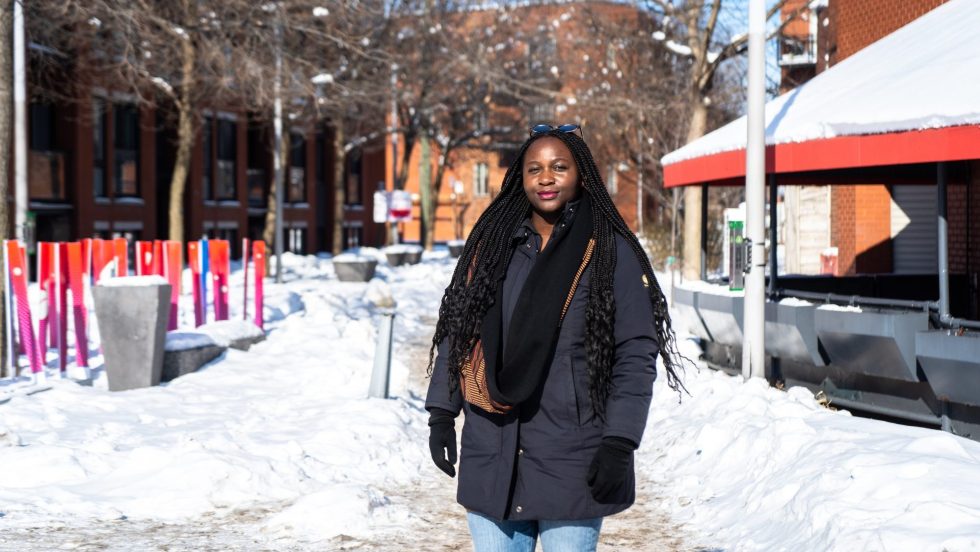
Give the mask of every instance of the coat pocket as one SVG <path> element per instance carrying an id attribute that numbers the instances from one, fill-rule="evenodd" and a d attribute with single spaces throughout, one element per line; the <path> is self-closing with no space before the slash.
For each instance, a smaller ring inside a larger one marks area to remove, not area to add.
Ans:
<path id="1" fill-rule="evenodd" d="M 573 356 L 569 357 L 569 380 L 571 383 L 570 396 L 573 397 L 573 408 L 574 406 L 573 418 L 579 426 L 583 426 L 592 425 L 595 419 L 594 410 L 592 406 L 589 390 L 589 381 L 587 360 L 583 359 L 578 359 Z"/>

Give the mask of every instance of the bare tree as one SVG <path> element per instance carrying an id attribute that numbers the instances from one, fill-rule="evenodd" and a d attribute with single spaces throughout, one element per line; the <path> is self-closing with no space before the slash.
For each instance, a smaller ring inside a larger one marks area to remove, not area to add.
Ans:
<path id="1" fill-rule="evenodd" d="M 644 0 L 645 7 L 659 16 L 663 26 L 654 36 L 659 40 L 683 62 L 689 65 L 688 84 L 684 95 L 688 110 L 686 143 L 693 141 L 705 134 L 708 128 L 709 113 L 716 77 L 726 62 L 743 54 L 747 48 L 747 33 L 735 32 L 731 22 L 745 19 L 741 17 L 743 8 L 722 0 Z M 683 266 L 685 277 L 695 279 L 700 278 L 701 206 L 701 191 L 698 186 L 687 187 L 684 196 L 684 235 Z M 784 18 L 770 36 L 775 36 L 805 8 L 805 2 L 801 9 Z M 771 19 L 780 13 L 787 0 L 780 0 L 771 5 L 766 18 Z"/>
<path id="2" fill-rule="evenodd" d="M 169 190 L 168 231 L 170 240 L 184 240 L 184 194 L 191 161 L 191 154 L 199 125 L 199 112 L 202 107 L 236 94 L 228 78 L 230 66 L 235 63 L 235 50 L 226 32 L 240 24 L 238 17 L 242 2 L 210 0 L 39 0 L 30 4 L 32 11 L 28 19 L 32 33 L 51 46 L 74 54 L 107 85 L 136 95 L 141 101 L 163 107 L 176 124 L 176 159 Z"/>

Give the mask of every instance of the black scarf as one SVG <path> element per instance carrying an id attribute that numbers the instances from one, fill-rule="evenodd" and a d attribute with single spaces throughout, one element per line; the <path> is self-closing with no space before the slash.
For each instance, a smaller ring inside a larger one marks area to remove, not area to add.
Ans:
<path id="1" fill-rule="evenodd" d="M 543 250 L 539 253 L 516 302 L 506 340 L 506 350 L 501 351 L 503 281 L 509 262 L 501 262 L 496 271 L 498 280 L 496 298 L 483 319 L 480 336 L 485 357 L 487 386 L 491 398 L 500 404 L 517 405 L 528 399 L 543 381 L 553 358 L 559 334 L 561 314 L 576 272 L 581 264 L 589 241 L 593 233 L 592 207 L 589 194 L 583 191 L 575 213 L 566 209 Z"/>

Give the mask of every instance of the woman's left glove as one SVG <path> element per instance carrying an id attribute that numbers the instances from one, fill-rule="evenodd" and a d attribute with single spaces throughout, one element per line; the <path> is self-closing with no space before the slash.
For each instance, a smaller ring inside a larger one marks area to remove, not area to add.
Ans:
<path id="1" fill-rule="evenodd" d="M 437 467 L 451 477 L 455 477 L 456 473 L 454 466 L 457 460 L 456 441 L 456 435 L 454 425 L 454 415 L 450 412 L 440 408 L 429 408 L 430 416 L 428 424 L 430 428 L 429 445 L 431 457 Z"/>
<path id="2" fill-rule="evenodd" d="M 636 443 L 624 438 L 616 437 L 604 437 L 596 452 L 588 471 L 587 482 L 594 498 L 597 502 L 606 504 L 619 502 L 630 473 L 633 452 L 637 447 Z"/>

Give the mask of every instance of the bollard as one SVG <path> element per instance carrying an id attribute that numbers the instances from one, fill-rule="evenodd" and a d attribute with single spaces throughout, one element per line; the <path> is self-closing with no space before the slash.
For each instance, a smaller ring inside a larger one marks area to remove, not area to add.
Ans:
<path id="1" fill-rule="evenodd" d="M 381 317 L 371 382 L 369 390 L 369 397 L 387 399 L 389 395 L 390 372 L 393 337 L 393 325 L 395 314 L 395 309 L 379 309 Z"/>

